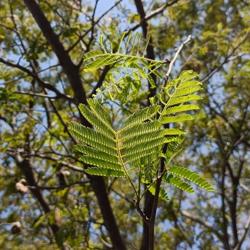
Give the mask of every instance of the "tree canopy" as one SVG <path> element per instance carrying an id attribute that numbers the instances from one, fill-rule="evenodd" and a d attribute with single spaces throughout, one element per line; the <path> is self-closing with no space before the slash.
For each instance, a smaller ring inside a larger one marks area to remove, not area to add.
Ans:
<path id="1" fill-rule="evenodd" d="M 241 0 L 189 0 L 155 1 L 129 0 L 107 1 L 101 0 L 83 1 L 49 0 L 45 1 L 25 0 L 1 0 L 0 5 L 0 227 L 0 248 L 5 249 L 172 249 L 208 249 L 249 250 L 250 207 L 249 152 L 250 143 L 249 125 L 250 83 L 249 42 L 249 2 Z M 154 239 L 149 241 L 153 233 Z"/>

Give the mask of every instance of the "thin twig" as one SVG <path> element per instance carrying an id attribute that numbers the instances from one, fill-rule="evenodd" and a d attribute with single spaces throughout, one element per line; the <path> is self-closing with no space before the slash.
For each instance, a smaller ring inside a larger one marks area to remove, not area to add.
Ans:
<path id="1" fill-rule="evenodd" d="M 167 73 L 165 75 L 165 79 L 166 79 L 165 83 L 167 83 L 168 80 L 173 67 L 175 62 L 177 59 L 181 51 L 186 44 L 191 41 L 192 38 L 190 34 L 185 41 L 179 46 L 172 60 L 170 61 Z"/>
<path id="2" fill-rule="evenodd" d="M 48 83 L 46 82 L 45 82 L 30 70 L 27 68 L 19 64 L 14 63 L 10 61 L 8 61 L 2 58 L 0 58 L 0 63 L 2 63 L 9 67 L 16 68 L 27 74 L 27 75 L 31 77 L 37 81 L 38 81 L 41 86 L 49 90 L 54 92 L 58 97 L 59 98 L 63 98 L 71 102 L 73 101 L 73 98 L 62 93 L 56 88 Z"/>
<path id="3" fill-rule="evenodd" d="M 241 238 L 238 243 L 233 250 L 240 250 L 243 243 L 249 231 L 250 227 L 250 216 L 249 216 L 246 224 L 244 228 L 244 232 Z"/>
<path id="4" fill-rule="evenodd" d="M 144 19 L 139 23 L 134 26 L 127 31 L 129 33 L 136 30 L 137 29 L 141 26 L 141 23 L 149 20 L 157 15 L 163 13 L 166 8 L 170 7 L 179 1 L 180 0 L 175 0 L 171 2 L 168 2 L 157 9 L 151 12 L 150 14 L 146 15 Z"/>
<path id="5" fill-rule="evenodd" d="M 93 27 L 92 27 L 93 25 L 97 25 L 103 18 L 105 16 L 113 9 L 123 1 L 121 0 L 118 1 L 106 11 L 94 22 L 93 23 L 91 27 L 85 31 L 82 35 L 80 35 L 76 42 L 70 47 L 67 50 L 67 52 L 69 52 L 73 49 L 74 49 L 77 44 L 87 35 L 88 35 L 88 33 L 92 31 Z"/>
<path id="6" fill-rule="evenodd" d="M 85 180 L 87 181 L 80 181 L 72 183 L 62 186 L 26 186 L 30 189 L 34 189 L 47 190 L 54 190 L 63 189 L 74 186 L 75 185 L 77 185 L 89 183 L 89 180 Z"/>
<path id="7" fill-rule="evenodd" d="M 84 173 L 85 172 L 83 168 L 80 168 L 68 162 L 67 162 L 60 160 L 60 158 L 50 156 L 40 153 L 32 153 L 25 156 L 30 157 L 35 157 L 39 158 L 44 159 L 55 161 L 68 168 L 72 170 Z"/>
<path id="8" fill-rule="evenodd" d="M 209 224 L 205 221 L 204 221 L 197 217 L 193 215 L 186 211 L 180 211 L 183 216 L 193 221 L 198 223 L 206 228 L 211 231 L 215 233 L 214 234 L 221 240 L 223 239 L 223 237 L 217 230 L 213 228 L 213 226 Z"/>
<path id="9" fill-rule="evenodd" d="M 14 91 L 13 93 L 15 94 L 34 96 L 45 98 L 52 99 L 57 99 L 61 97 L 58 96 L 50 96 L 45 94 L 39 93 L 30 92 L 18 91 Z"/>
<path id="10" fill-rule="evenodd" d="M 205 82 L 207 81 L 217 72 L 224 66 L 224 64 L 228 63 L 228 62 L 233 59 L 231 58 L 235 55 L 234 54 L 247 39 L 249 36 L 249 32 L 247 32 L 245 36 L 240 40 L 238 44 L 234 47 L 233 48 L 229 54 L 225 57 L 223 61 L 219 66 L 215 68 L 206 75 L 201 81 L 201 82 Z"/>

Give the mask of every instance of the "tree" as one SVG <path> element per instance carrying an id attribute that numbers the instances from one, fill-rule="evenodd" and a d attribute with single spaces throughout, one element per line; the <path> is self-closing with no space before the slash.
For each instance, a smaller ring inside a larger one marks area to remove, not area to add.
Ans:
<path id="1" fill-rule="evenodd" d="M 1 142 L 1 206 L 2 234 L 0 243 L 3 248 L 35 248 L 33 240 L 39 249 L 50 243 L 52 250 L 56 245 L 64 249 L 70 246 L 74 249 L 82 248 L 147 249 L 150 230 L 146 221 L 142 222 L 138 212 L 148 218 L 155 209 L 153 190 L 145 191 L 144 210 L 134 208 L 134 193 L 124 180 L 87 175 L 77 155 L 71 153 L 75 141 L 68 125 L 73 119 L 88 127 L 87 116 L 79 116 L 78 105 L 93 97 L 103 101 L 115 120 L 150 106 L 155 95 L 159 93 L 160 85 L 164 82 L 161 75 L 172 69 L 169 82 L 178 78 L 180 71 L 187 70 L 199 71 L 207 99 L 203 103 L 204 117 L 188 123 L 186 150 L 176 160 L 188 169 L 203 173 L 214 182 L 216 189 L 214 194 L 199 192 L 198 204 L 193 201 L 196 197 L 173 188 L 166 189 L 169 200 L 159 200 L 155 227 L 155 245 L 157 249 L 176 249 L 197 247 L 201 249 L 247 249 L 249 244 L 247 235 L 250 225 L 248 217 L 249 195 L 247 178 L 249 170 L 249 137 L 248 133 L 249 109 L 249 66 L 247 54 L 249 50 L 247 22 L 249 7 L 245 1 L 157 1 L 112 2 L 102 11 L 104 1 L 92 1 L 88 4 L 77 1 L 21 1 L 17 0 L 0 2 L 0 18 L 6 21 L 0 25 L 1 56 L 0 61 L 2 86 L 0 96 Z M 142 58 L 135 61 L 122 58 L 114 58 L 116 51 L 122 51 L 129 56 L 140 50 Z M 178 55 L 175 50 L 191 33 L 193 38 Z M 127 71 L 118 71 L 119 63 L 126 63 Z M 105 55 L 99 66 L 96 61 L 97 55 Z M 9 234 L 8 229 L 15 233 L 22 231 L 18 234 Z M 169 61 L 176 62 L 173 66 L 169 66 Z M 143 34 L 136 35 L 141 29 Z M 146 80 L 140 81 L 141 75 Z M 163 69 L 158 71 L 159 64 Z M 173 61 L 174 55 L 179 56 Z M 138 60 L 142 60 L 137 67 Z"/>

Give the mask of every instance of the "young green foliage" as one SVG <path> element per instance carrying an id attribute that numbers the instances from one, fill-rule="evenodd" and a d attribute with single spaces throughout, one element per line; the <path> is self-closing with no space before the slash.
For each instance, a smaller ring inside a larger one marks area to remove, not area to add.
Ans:
<path id="1" fill-rule="evenodd" d="M 127 118 L 123 127 L 119 129 L 115 129 L 112 124 L 109 115 L 97 100 L 88 99 L 89 108 L 87 105 L 80 105 L 79 108 L 82 114 L 89 122 L 93 126 L 93 130 L 75 122 L 70 124 L 69 129 L 71 133 L 79 143 L 75 148 L 75 149 L 83 155 L 79 159 L 88 166 L 85 170 L 88 174 L 107 176 L 116 176 L 114 177 L 128 176 L 127 168 L 134 165 L 145 157 L 158 151 L 167 139 L 164 136 L 164 131 L 161 131 L 161 124 L 157 121 L 150 121 L 157 113 L 159 106 L 152 106 L 139 111 Z"/>
<path id="2" fill-rule="evenodd" d="M 115 128 L 108 111 L 103 107 L 98 99 L 88 99 L 88 105 L 80 105 L 79 108 L 82 115 L 92 125 L 91 129 L 77 123 L 71 123 L 69 129 L 71 133 L 79 143 L 74 149 L 80 153 L 80 159 L 85 165 L 85 172 L 94 175 L 120 177 L 127 177 L 134 188 L 131 176 L 131 171 L 137 171 L 139 177 L 139 182 L 146 184 L 148 186 L 148 190 L 154 194 L 154 186 L 157 179 L 157 165 L 161 157 L 165 158 L 166 169 L 165 167 L 163 182 L 167 183 L 187 192 L 193 193 L 194 190 L 187 181 L 195 184 L 199 187 L 209 191 L 213 190 L 210 184 L 197 174 L 183 167 L 172 166 L 172 162 L 179 151 L 179 147 L 183 140 L 185 133 L 179 125 L 195 118 L 195 111 L 200 110 L 197 101 L 201 100 L 201 96 L 196 93 L 202 89 L 202 84 L 197 79 L 197 75 L 192 71 L 184 71 L 175 79 L 167 83 L 152 100 L 152 104 L 146 108 L 139 110 L 125 119 L 120 128 Z M 158 68 L 162 65 L 162 61 L 149 60 L 140 56 L 129 55 L 120 52 L 121 48 L 121 43 L 116 53 L 104 51 L 95 51 L 88 53 L 85 57 L 85 69 L 97 68 L 110 65 L 114 65 L 116 72 L 122 66 L 126 68 L 141 68 L 142 65 L 149 73 L 153 69 Z M 168 144 L 167 150 L 163 152 L 163 145 Z M 122 79 L 127 79 L 128 71 Z M 138 71 L 142 79 L 145 75 Z M 161 194 L 165 192 L 161 187 Z M 165 194 L 160 196 L 167 197 Z M 168 124 L 172 124 L 170 128 Z"/>
<path id="3" fill-rule="evenodd" d="M 160 101 L 164 104 L 164 108 L 161 115 L 162 117 L 161 121 L 165 124 L 174 123 L 181 123 L 188 120 L 192 120 L 196 117 L 191 112 L 199 110 L 199 106 L 196 103 L 196 101 L 201 100 L 201 96 L 196 93 L 202 89 L 202 83 L 196 80 L 197 76 L 193 71 L 183 71 L 178 78 L 169 82 L 160 95 Z"/>
<path id="4" fill-rule="evenodd" d="M 168 171 L 168 173 L 172 175 L 176 178 L 177 177 L 181 178 L 181 182 L 183 178 L 184 179 L 189 181 L 195 184 L 199 187 L 206 190 L 207 191 L 214 191 L 213 187 L 204 179 L 197 174 L 197 173 L 190 170 L 184 167 L 178 166 L 172 166 Z M 189 189 L 189 187 L 183 187 L 185 188 L 180 188 L 186 191 L 190 190 Z M 177 184 L 176 186 L 178 187 Z"/>
<path id="5" fill-rule="evenodd" d="M 145 57 L 146 47 L 148 42 L 138 35 L 132 37 L 124 33 L 120 39 L 120 43 L 115 48 L 111 48 L 111 43 L 108 42 L 104 43 L 101 38 L 100 45 L 100 49 L 86 53 L 84 57 L 83 70 L 90 72 L 100 68 L 107 70 L 103 84 L 97 91 L 97 95 L 102 97 L 103 99 L 118 100 L 123 105 L 130 103 L 137 103 L 140 98 L 144 99 L 147 94 L 147 86 L 149 82 L 152 88 L 157 87 L 153 77 L 157 77 L 162 80 L 162 76 L 159 70 L 162 66 L 166 65 L 165 61 L 159 60 L 153 60 Z"/>
<path id="6" fill-rule="evenodd" d="M 194 111 L 199 110 L 199 106 L 197 105 L 197 101 L 202 99 L 200 95 L 196 93 L 202 89 L 202 83 L 196 80 L 198 76 L 192 71 L 183 71 L 179 77 L 169 82 L 160 95 L 159 99 L 163 105 L 163 108 L 159 119 L 163 125 L 170 124 L 177 125 L 186 121 L 193 120 L 195 117 Z M 190 193 L 194 192 L 193 188 L 184 180 L 187 180 L 195 184 L 200 188 L 204 189 L 207 191 L 213 191 L 213 187 L 204 179 L 194 172 L 186 168 L 182 167 L 171 166 L 173 158 L 175 157 L 178 152 L 179 145 L 178 140 L 174 142 L 169 144 L 165 156 L 168 169 L 169 168 L 166 172 L 166 176 L 163 180 L 172 185 L 182 190 Z M 185 132 L 178 128 L 179 133 L 178 135 L 180 141 L 182 134 Z"/>

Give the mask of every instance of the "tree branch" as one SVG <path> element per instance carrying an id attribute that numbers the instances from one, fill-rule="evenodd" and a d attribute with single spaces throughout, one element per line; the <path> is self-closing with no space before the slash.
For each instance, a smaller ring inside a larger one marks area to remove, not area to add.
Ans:
<path id="1" fill-rule="evenodd" d="M 243 244 L 246 237 L 249 231 L 250 227 L 250 216 L 249 216 L 245 226 L 244 228 L 244 232 L 241 238 L 238 243 L 233 250 L 240 250 L 242 245 Z"/>
<path id="2" fill-rule="evenodd" d="M 231 52 L 226 56 L 221 64 L 213 69 L 205 76 L 203 78 L 201 81 L 204 82 L 208 81 L 212 76 L 222 68 L 223 68 L 224 65 L 229 62 L 232 57 L 235 53 L 240 47 L 249 37 L 249 33 L 248 31 L 245 35 L 239 42 L 236 46 L 232 48 Z"/>
<path id="3" fill-rule="evenodd" d="M 69 188 L 75 185 L 82 185 L 88 183 L 89 183 L 88 179 L 87 181 L 80 181 L 76 182 L 63 185 L 57 186 L 28 186 L 29 189 L 33 189 L 46 190 L 58 190 L 62 189 Z"/>
<path id="4" fill-rule="evenodd" d="M 42 11 L 39 5 L 33 0 L 23 0 L 42 32 L 45 37 L 55 53 L 69 81 L 73 91 L 77 103 L 87 103 L 86 95 L 83 87 L 79 71 L 79 67 L 74 64 L 68 53 L 64 48 L 58 37 L 54 32 L 49 22 Z M 109 201 L 105 183 L 102 177 L 88 176 L 90 180 L 91 184 L 96 196 L 103 216 L 104 221 L 110 236 L 114 249 L 121 250 L 125 250 L 126 248 L 124 243 L 122 239 Z M 81 115 L 81 122 L 86 126 L 91 126 Z"/>
<path id="5" fill-rule="evenodd" d="M 29 10 L 48 42 L 51 46 L 57 57 L 65 73 L 66 74 L 74 92 L 75 98 L 78 102 L 86 103 L 86 97 L 85 92 L 83 88 L 80 76 L 78 67 L 73 63 L 69 55 L 64 48 L 58 37 L 53 30 L 49 22 L 42 11 L 39 5 L 33 0 L 23 0 L 25 4 Z"/>
<path id="6" fill-rule="evenodd" d="M 223 241 L 223 235 L 222 235 L 215 229 L 214 228 L 214 227 L 206 222 L 195 216 L 186 211 L 181 211 L 181 215 L 182 215 L 187 218 L 197 223 L 198 223 L 207 229 L 215 234 L 219 240 Z"/>
<path id="7" fill-rule="evenodd" d="M 137 29 L 142 25 L 142 22 L 147 21 L 156 16 L 162 13 L 166 10 L 166 8 L 170 7 L 179 1 L 180 0 L 174 0 L 170 2 L 168 2 L 152 12 L 150 14 L 146 15 L 145 16 L 143 20 L 138 24 L 137 24 L 131 28 L 127 31 L 129 33 L 136 30 Z"/>
<path id="8" fill-rule="evenodd" d="M 191 37 L 192 38 L 190 34 L 182 44 L 181 42 L 181 44 L 178 48 L 173 58 L 170 62 L 167 73 L 165 74 L 166 80 L 165 82 L 167 83 L 168 80 L 171 72 L 173 68 L 174 64 L 176 61 L 181 51 L 186 44 L 191 41 Z"/>
<path id="9" fill-rule="evenodd" d="M 103 18 L 105 16 L 113 9 L 117 6 L 122 2 L 122 0 L 118 0 L 118 1 L 101 15 L 96 21 L 92 21 L 92 24 L 90 28 L 85 31 L 82 35 L 80 35 L 76 42 L 70 47 L 67 50 L 67 52 L 69 52 L 76 47 L 78 43 L 87 35 L 88 35 L 89 32 L 93 32 L 93 30 L 94 26 L 98 24 Z"/>
<path id="10" fill-rule="evenodd" d="M 54 92 L 56 94 L 56 98 L 63 98 L 71 102 L 72 102 L 72 98 L 71 97 L 66 95 L 62 93 L 56 88 L 48 83 L 45 82 L 39 77 L 30 70 L 27 68 L 19 64 L 14 63 L 10 61 L 8 61 L 2 58 L 0 58 L 0 63 L 2 63 L 7 66 L 10 67 L 18 69 L 34 79 L 43 87 L 49 90 Z"/>
<path id="11" fill-rule="evenodd" d="M 150 37 L 148 37 L 148 25 L 147 20 L 145 20 L 146 15 L 144 9 L 143 4 L 141 0 L 134 0 L 137 10 L 138 13 L 141 21 L 140 24 L 142 28 L 144 38 L 149 40 L 148 44 L 146 48 L 146 57 L 153 60 L 155 59 L 155 55 L 154 50 L 152 43 L 152 38 Z M 156 88 L 152 88 L 150 83 L 148 81 L 148 89 L 149 91 L 148 100 L 156 94 Z M 152 74 L 150 74 L 155 84 L 156 84 L 156 75 Z M 154 69 L 155 68 L 152 68 L 152 72 Z"/>
<path id="12" fill-rule="evenodd" d="M 153 207 L 155 197 L 147 190 L 145 194 L 144 205 L 144 211 L 141 211 L 139 203 L 139 201 L 137 201 L 137 210 L 142 217 L 143 219 L 143 232 L 141 244 L 141 250 L 148 249 L 153 249 L 154 247 L 154 221 L 152 222 L 152 216 L 154 205 Z M 148 38 L 148 24 L 146 19 L 146 15 L 143 4 L 141 0 L 134 0 L 135 5 L 138 13 L 140 17 L 140 22 L 138 27 L 142 26 L 141 27 L 143 32 L 144 39 L 149 39 L 148 46 L 147 44 L 146 51 L 146 57 L 150 59 L 155 59 L 155 55 L 151 37 Z M 150 105 L 150 98 L 156 94 L 156 88 L 152 88 L 150 82 L 148 82 L 148 86 L 149 94 L 147 98 L 148 105 Z M 156 76 L 153 74 L 151 74 L 151 76 L 156 85 Z M 127 35 L 133 30 L 129 30 L 126 35 Z"/>

